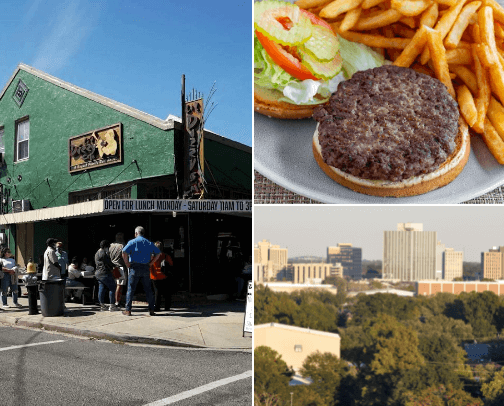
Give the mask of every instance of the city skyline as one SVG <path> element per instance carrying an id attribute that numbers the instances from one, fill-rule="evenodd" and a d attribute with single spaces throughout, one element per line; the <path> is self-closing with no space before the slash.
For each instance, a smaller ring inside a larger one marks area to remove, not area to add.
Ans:
<path id="1" fill-rule="evenodd" d="M 327 246 L 334 246 L 338 243 L 352 243 L 354 247 L 362 248 L 362 260 L 383 260 L 383 231 L 396 231 L 398 223 L 422 223 L 424 231 L 437 231 L 437 238 L 448 248 L 464 252 L 464 262 L 480 262 L 482 253 L 496 246 L 504 245 L 503 237 L 504 218 L 501 207 L 495 206 L 476 207 L 467 205 L 452 206 L 357 206 L 353 207 L 337 206 L 312 207 L 292 206 L 279 208 L 271 206 L 256 206 L 254 214 L 254 244 L 264 239 L 288 249 L 288 258 L 313 255 L 325 258 Z"/>

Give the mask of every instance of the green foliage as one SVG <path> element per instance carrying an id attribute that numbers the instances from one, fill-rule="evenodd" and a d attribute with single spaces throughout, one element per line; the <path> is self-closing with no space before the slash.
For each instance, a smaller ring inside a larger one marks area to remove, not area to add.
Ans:
<path id="1" fill-rule="evenodd" d="M 356 325 L 360 324 L 380 314 L 387 314 L 399 320 L 407 320 L 418 316 L 417 307 L 417 303 L 414 298 L 402 297 L 394 294 L 384 293 L 379 293 L 371 295 L 358 295 L 356 301 L 350 308 L 353 317 L 352 318 L 351 324 Z"/>
<path id="2" fill-rule="evenodd" d="M 265 395 L 278 395 L 278 400 L 286 399 L 289 392 L 289 382 L 293 372 L 282 359 L 282 357 L 274 350 L 266 346 L 259 346 L 254 351 L 254 393 L 260 396 Z"/>
<path id="3" fill-rule="evenodd" d="M 404 396 L 404 406 L 483 406 L 483 402 L 479 399 L 475 399 L 462 390 L 444 386 L 442 385 L 436 385 L 425 389 L 419 393 L 415 394 L 410 392 Z"/>
<path id="4" fill-rule="evenodd" d="M 303 377 L 312 379 L 312 383 L 310 386 L 320 397 L 323 405 L 332 406 L 337 404 L 335 397 L 335 389 L 339 387 L 342 377 L 347 374 L 347 367 L 346 363 L 333 354 L 329 353 L 320 353 L 318 351 L 309 355 L 304 362 L 300 372 Z"/>
<path id="5" fill-rule="evenodd" d="M 254 393 L 254 405 L 276 406 L 279 406 L 286 403 L 280 401 L 278 395 L 271 394 L 265 393 L 257 394 L 259 393 Z"/>
<path id="6" fill-rule="evenodd" d="M 267 287 L 260 286 L 255 288 L 254 311 L 254 320 L 255 324 L 261 324 L 273 322 L 318 330 L 323 331 L 336 332 L 338 328 L 340 298 L 338 296 L 328 292 L 320 292 L 312 289 L 297 291 L 291 294 L 273 292 Z"/>
<path id="7" fill-rule="evenodd" d="M 485 403 L 490 406 L 500 406 L 504 404 L 504 369 L 499 370 L 501 371 L 495 372 L 491 380 L 483 384 L 481 389 L 484 397 L 485 397 Z"/>
<path id="8" fill-rule="evenodd" d="M 371 288 L 374 289 L 383 289 L 384 287 L 382 283 L 378 281 L 374 281 L 374 280 L 370 282 Z"/>
<path id="9" fill-rule="evenodd" d="M 495 324 L 495 319 L 499 306 L 499 299 L 493 292 L 485 291 L 486 292 L 479 293 L 473 292 L 460 294 L 458 299 L 453 304 L 457 311 L 460 311 L 462 319 L 471 325 L 473 329 L 473 333 L 476 338 L 491 337 L 496 335 L 497 331 Z"/>

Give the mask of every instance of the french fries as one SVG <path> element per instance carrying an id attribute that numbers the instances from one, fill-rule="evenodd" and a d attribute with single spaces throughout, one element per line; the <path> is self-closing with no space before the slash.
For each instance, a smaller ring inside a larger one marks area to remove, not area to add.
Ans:
<path id="1" fill-rule="evenodd" d="M 456 20 L 451 30 L 445 40 L 444 44 L 447 49 L 452 49 L 456 48 L 461 39 L 463 33 L 466 29 L 469 24 L 469 21 L 472 15 L 478 10 L 481 5 L 481 1 L 476 1 L 470 3 L 464 7 L 459 15 Z"/>
<path id="2" fill-rule="evenodd" d="M 489 105 L 487 114 L 488 118 L 492 124 L 503 141 L 504 141 L 504 108 L 502 104 L 497 101 L 494 97 L 491 97 Z"/>
<path id="3" fill-rule="evenodd" d="M 470 126 L 477 132 L 481 134 L 484 132 L 484 124 L 486 115 L 490 101 L 491 93 L 488 74 L 481 64 L 476 51 L 476 44 L 473 48 L 474 69 L 476 74 L 477 85 L 478 89 L 477 94 L 477 98 L 475 102 L 477 110 L 477 120 Z"/>
<path id="4" fill-rule="evenodd" d="M 425 27 L 427 39 L 428 48 L 432 57 L 433 67 L 437 77 L 447 88 L 452 97 L 456 99 L 455 91 L 449 74 L 447 57 L 446 56 L 446 51 L 443 45 L 441 33 L 438 31 L 428 27 Z"/>
<path id="5" fill-rule="evenodd" d="M 377 49 L 397 66 L 408 67 L 439 79 L 458 103 L 461 115 L 471 128 L 482 136 L 489 149 L 499 163 L 504 164 L 504 8 L 495 0 L 297 0 L 296 4 L 303 8 L 319 9 L 319 17 L 327 19 L 334 31 L 347 40 L 361 43 Z"/>
<path id="6" fill-rule="evenodd" d="M 427 31 L 428 27 L 422 26 L 416 33 L 403 51 L 399 56 L 394 62 L 394 65 L 404 67 L 409 67 L 414 61 L 424 47 L 428 39 L 427 35 Z"/>
<path id="7" fill-rule="evenodd" d="M 320 17 L 325 18 L 334 19 L 339 15 L 343 13 L 353 9 L 359 6 L 362 2 L 362 0 L 335 0 L 323 8 L 320 12 Z"/>
<path id="8" fill-rule="evenodd" d="M 416 16 L 420 14 L 431 5 L 431 0 L 391 0 L 391 8 L 396 10 L 400 12 L 403 16 L 411 17 Z"/>
<path id="9" fill-rule="evenodd" d="M 472 95 L 470 91 L 466 85 L 461 85 L 457 90 L 457 100 L 460 107 L 460 111 L 468 125 L 472 127 L 476 122 L 478 118 L 478 112 Z"/>

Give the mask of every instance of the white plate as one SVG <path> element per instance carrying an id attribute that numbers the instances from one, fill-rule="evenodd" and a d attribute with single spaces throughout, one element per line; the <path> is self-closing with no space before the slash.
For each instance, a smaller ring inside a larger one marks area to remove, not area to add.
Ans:
<path id="1" fill-rule="evenodd" d="M 504 183 L 504 165 L 499 165 L 488 150 L 480 136 L 471 136 L 471 151 L 468 163 L 460 175 L 451 183 L 444 187 L 419 196 L 398 198 L 386 198 L 364 195 L 341 186 L 329 178 L 318 166 L 313 156 L 311 143 L 316 124 L 315 120 L 280 120 L 254 113 L 254 157 L 255 169 L 270 180 L 283 187 L 306 197 L 326 203 L 353 204 L 448 204 L 459 203 L 479 196 L 494 189 Z"/>

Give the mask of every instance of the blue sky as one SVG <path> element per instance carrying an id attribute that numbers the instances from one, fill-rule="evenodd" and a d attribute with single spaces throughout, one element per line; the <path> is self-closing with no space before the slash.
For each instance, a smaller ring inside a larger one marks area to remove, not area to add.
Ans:
<path id="1" fill-rule="evenodd" d="M 0 17 L 1 34 L 0 45 L 0 90 L 5 85 L 18 64 L 22 62 L 71 83 L 163 119 L 172 114 L 181 117 L 180 99 L 181 75 L 186 74 L 186 91 L 195 89 L 207 97 L 215 81 L 216 92 L 211 99 L 216 105 L 206 124 L 206 128 L 218 134 L 247 145 L 252 146 L 252 41 L 251 18 L 252 2 L 244 0 L 224 1 L 121 0 L 97 1 L 71 0 L 56 1 L 46 0 L 20 0 L 16 2 L 3 2 Z"/>

